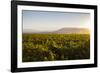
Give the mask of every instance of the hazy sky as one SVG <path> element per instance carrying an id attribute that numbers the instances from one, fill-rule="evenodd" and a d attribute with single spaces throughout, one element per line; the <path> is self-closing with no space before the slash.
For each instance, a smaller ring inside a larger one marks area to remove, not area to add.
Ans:
<path id="1" fill-rule="evenodd" d="M 53 12 L 48 11 L 50 12 L 44 11 L 40 11 L 28 10 L 24 10 L 22 11 L 23 21 L 23 31 L 28 30 L 34 30 L 47 31 L 51 31 L 56 30 L 67 27 L 75 27 L 88 28 L 90 25 L 90 14 L 88 13 L 73 13 L 69 12 L 71 13 L 67 12 L 55 12 L 51 11 Z"/>

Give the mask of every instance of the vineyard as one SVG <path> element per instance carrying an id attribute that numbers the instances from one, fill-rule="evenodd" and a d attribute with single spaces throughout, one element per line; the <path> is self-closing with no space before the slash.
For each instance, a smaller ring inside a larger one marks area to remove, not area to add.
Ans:
<path id="1" fill-rule="evenodd" d="M 43 61 L 50 61 L 65 60 L 73 60 L 88 59 L 90 58 L 90 35 L 88 34 L 23 34 L 22 39 L 23 40 L 22 43 L 22 62 L 28 62 Z"/>

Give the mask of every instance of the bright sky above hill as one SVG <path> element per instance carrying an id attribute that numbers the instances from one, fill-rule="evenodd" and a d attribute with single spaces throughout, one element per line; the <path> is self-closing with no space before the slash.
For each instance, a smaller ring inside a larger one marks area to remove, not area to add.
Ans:
<path id="1" fill-rule="evenodd" d="M 91 27 L 90 20 L 90 14 L 88 13 L 81 13 L 67 12 L 55 12 L 51 11 L 53 12 L 47 11 L 49 12 L 45 11 L 41 11 L 27 10 L 23 10 L 22 12 L 23 22 L 22 20 L 23 24 L 23 31 L 28 30 L 28 29 L 31 30 L 35 30 L 46 31 L 50 31 L 57 30 L 63 28 L 69 27 L 84 28 L 89 28 L 90 25 Z"/>

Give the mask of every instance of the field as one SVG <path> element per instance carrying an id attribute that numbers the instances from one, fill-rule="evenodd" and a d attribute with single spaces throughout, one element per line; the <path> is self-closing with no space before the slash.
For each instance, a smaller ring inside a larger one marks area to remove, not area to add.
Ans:
<path id="1" fill-rule="evenodd" d="M 22 62 L 28 62 L 43 61 L 51 61 L 66 60 L 73 60 L 88 59 L 90 58 L 90 35 L 88 34 L 23 34 L 22 39 L 23 40 L 22 43 Z"/>

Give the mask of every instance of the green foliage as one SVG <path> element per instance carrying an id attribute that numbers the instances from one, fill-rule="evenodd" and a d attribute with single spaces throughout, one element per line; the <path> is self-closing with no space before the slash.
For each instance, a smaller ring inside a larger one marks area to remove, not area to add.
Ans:
<path id="1" fill-rule="evenodd" d="M 74 60 L 85 59 L 89 59 L 90 57 L 90 35 L 88 34 L 23 34 L 22 40 L 23 38 L 22 45 L 22 61 L 25 62 L 41 61 L 49 61 L 64 60 Z"/>

